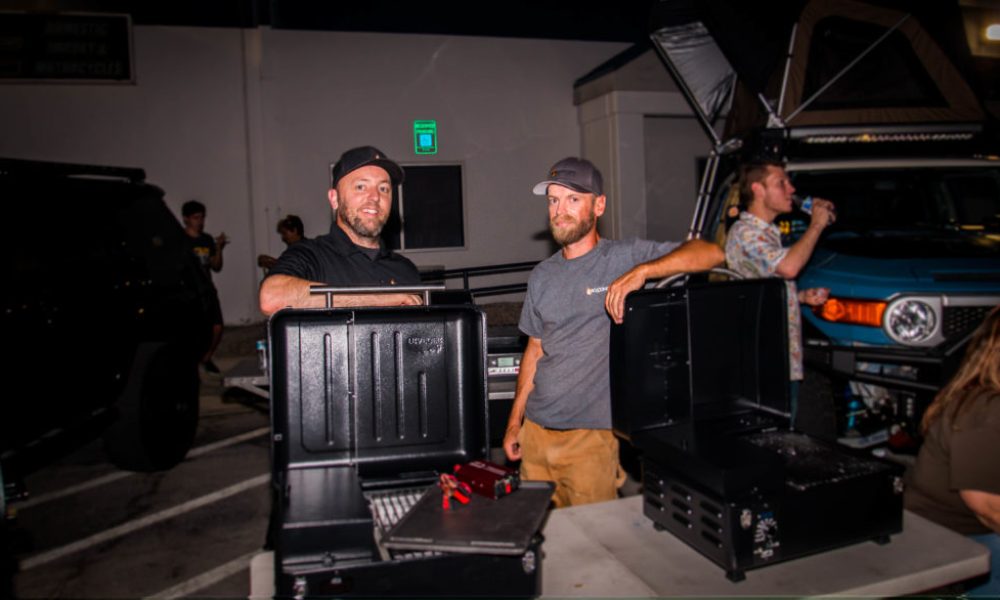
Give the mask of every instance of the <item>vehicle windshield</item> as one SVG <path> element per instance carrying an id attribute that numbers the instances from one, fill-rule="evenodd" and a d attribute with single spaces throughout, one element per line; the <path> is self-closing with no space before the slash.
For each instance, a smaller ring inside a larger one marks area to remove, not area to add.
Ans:
<path id="1" fill-rule="evenodd" d="M 894 232 L 907 233 L 931 230 L 946 230 L 997 231 L 1000 220 L 1000 167 L 979 168 L 923 168 L 795 172 L 789 173 L 799 196 L 823 197 L 835 202 L 837 221 L 828 231 L 828 237 L 857 234 Z M 779 219 L 779 226 L 793 241 L 808 223 L 808 217 L 796 211 Z"/>

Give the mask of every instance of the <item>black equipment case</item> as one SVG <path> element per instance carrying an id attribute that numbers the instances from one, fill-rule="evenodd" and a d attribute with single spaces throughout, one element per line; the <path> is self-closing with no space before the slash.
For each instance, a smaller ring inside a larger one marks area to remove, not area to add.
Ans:
<path id="1" fill-rule="evenodd" d="M 902 529 L 902 467 L 789 429 L 789 392 L 786 291 L 780 278 L 692 284 L 679 288 L 644 290 L 628 295 L 624 324 L 612 327 L 611 348 L 612 417 L 615 434 L 630 441 L 642 456 L 644 513 L 658 529 L 665 529 L 724 569 L 732 581 L 744 579 L 744 571 L 870 539 L 883 543 Z"/>
<path id="2" fill-rule="evenodd" d="M 271 367 L 272 479 L 275 502 L 271 536 L 275 547 L 275 590 L 278 597 L 339 596 L 538 596 L 541 583 L 541 535 L 536 533 L 517 555 L 390 550 L 380 543 L 396 519 L 425 493 L 440 492 L 433 486 L 442 472 L 452 472 L 453 466 L 485 457 L 488 447 L 485 315 L 472 305 L 350 309 L 286 309 L 273 314 L 269 324 Z M 539 526 L 552 488 L 545 488 L 541 506 L 534 510 Z M 471 502 L 500 502 L 476 496 Z"/>

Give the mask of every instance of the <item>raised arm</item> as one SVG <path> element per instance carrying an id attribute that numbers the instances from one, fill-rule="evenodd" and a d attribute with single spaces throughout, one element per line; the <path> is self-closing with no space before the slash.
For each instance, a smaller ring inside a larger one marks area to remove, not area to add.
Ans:
<path id="1" fill-rule="evenodd" d="M 810 224 L 803 234 L 788 250 L 784 258 L 777 266 L 775 273 L 785 279 L 796 279 L 800 272 L 808 262 L 819 240 L 822 231 L 835 221 L 834 205 L 826 200 L 816 198 L 814 202 Z"/>
<path id="2" fill-rule="evenodd" d="M 683 273 L 703 271 L 722 264 L 726 258 L 722 248 L 716 244 L 702 240 L 695 239 L 688 241 L 662 257 L 637 265 L 618 278 L 609 286 L 605 301 L 606 309 L 614 321 L 619 324 L 623 321 L 625 298 L 629 293 L 642 287 L 649 279 L 657 279 L 678 273 Z"/>
<path id="3" fill-rule="evenodd" d="M 215 253 L 210 256 L 209 263 L 210 268 L 215 272 L 220 272 L 223 267 L 223 249 L 228 243 L 228 239 L 224 232 L 215 238 Z"/>

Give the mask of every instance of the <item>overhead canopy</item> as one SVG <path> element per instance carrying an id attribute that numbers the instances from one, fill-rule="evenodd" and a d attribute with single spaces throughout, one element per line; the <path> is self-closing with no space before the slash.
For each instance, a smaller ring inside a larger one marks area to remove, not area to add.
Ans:
<path id="1" fill-rule="evenodd" d="M 957 2 L 916 3 L 891 0 L 771 0 L 765 3 L 736 0 L 658 0 L 651 13 L 651 37 L 660 56 L 669 67 L 710 136 L 719 143 L 711 124 L 731 105 L 725 137 L 736 136 L 758 126 L 782 127 L 973 122 L 986 118 L 982 106 L 963 74 L 968 53 Z"/>

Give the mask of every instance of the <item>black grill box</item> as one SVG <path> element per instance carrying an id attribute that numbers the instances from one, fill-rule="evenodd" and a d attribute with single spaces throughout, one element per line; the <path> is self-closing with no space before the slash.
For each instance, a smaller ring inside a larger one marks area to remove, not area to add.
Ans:
<path id="1" fill-rule="evenodd" d="M 271 534 L 274 546 L 277 596 L 536 596 L 540 589 L 540 535 L 521 556 L 422 552 L 401 558 L 378 549 L 373 534 L 375 524 L 368 506 L 368 494 L 425 488 L 455 465 L 486 457 L 488 446 L 486 358 L 486 325 L 484 313 L 472 304 L 416 307 L 349 309 L 283 309 L 272 316 L 268 327 L 271 363 L 272 480 L 275 503 Z"/>
<path id="2" fill-rule="evenodd" d="M 666 529 L 724 569 L 734 582 L 746 577 L 744 571 L 870 539 L 883 543 L 902 529 L 902 467 L 789 429 L 789 385 L 786 287 L 780 278 L 693 283 L 675 288 L 642 290 L 628 295 L 624 324 L 612 328 L 610 356 L 613 428 L 618 436 L 630 441 L 643 457 L 643 510 L 658 529 Z"/>

